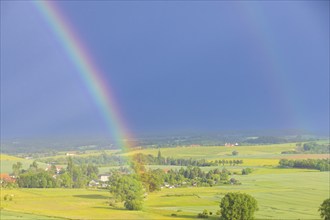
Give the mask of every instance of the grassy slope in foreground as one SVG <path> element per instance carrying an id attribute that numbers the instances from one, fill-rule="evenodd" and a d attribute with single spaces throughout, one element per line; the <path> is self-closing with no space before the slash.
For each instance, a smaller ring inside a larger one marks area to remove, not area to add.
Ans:
<path id="1" fill-rule="evenodd" d="M 18 212 L 9 211 L 5 210 L 1 210 L 0 219 L 7 220 L 63 220 L 63 218 L 52 217 L 46 216 L 36 215 L 24 213 Z"/>
<path id="2" fill-rule="evenodd" d="M 329 172 L 322 172 L 306 170 L 304 172 L 291 170 L 287 173 L 285 169 L 276 169 L 276 174 L 273 174 L 274 168 L 263 168 L 263 172 L 252 174 L 245 176 L 237 176 L 243 183 L 243 185 L 237 186 L 229 186 L 190 188 L 164 189 L 159 192 L 149 194 L 143 211 L 128 211 L 120 208 L 112 208 L 108 206 L 108 199 L 110 195 L 108 191 L 104 190 L 70 189 L 14 189 L 12 190 L 2 189 L 1 205 L 5 210 L 36 214 L 36 215 L 55 216 L 66 218 L 79 219 L 162 219 L 171 218 L 171 214 L 176 213 L 178 217 L 195 218 L 197 214 L 205 208 L 214 213 L 219 209 L 219 202 L 224 194 L 231 191 L 238 191 L 250 194 L 257 199 L 259 206 L 259 210 L 255 215 L 257 219 L 263 219 L 267 218 L 276 219 L 318 219 L 319 217 L 317 210 L 322 201 L 329 196 Z M 8 193 L 15 195 L 13 201 L 4 201 L 2 196 Z"/>

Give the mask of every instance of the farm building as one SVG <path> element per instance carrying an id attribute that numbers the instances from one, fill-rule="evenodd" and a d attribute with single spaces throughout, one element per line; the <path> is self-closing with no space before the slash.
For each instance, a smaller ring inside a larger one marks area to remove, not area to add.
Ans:
<path id="1" fill-rule="evenodd" d="M 15 183 L 16 179 L 10 176 L 8 175 L 10 174 L 5 173 L 1 173 L 0 176 L 0 184 L 7 183 Z"/>

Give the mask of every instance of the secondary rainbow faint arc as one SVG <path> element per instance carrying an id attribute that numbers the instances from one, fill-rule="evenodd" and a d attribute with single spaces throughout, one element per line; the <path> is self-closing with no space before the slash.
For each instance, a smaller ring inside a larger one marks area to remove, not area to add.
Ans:
<path id="1" fill-rule="evenodd" d="M 128 143 L 126 140 L 130 138 L 130 135 L 127 130 L 120 114 L 118 105 L 115 101 L 113 93 L 111 89 L 104 78 L 104 74 L 99 69 L 88 51 L 86 46 L 79 37 L 74 29 L 70 24 L 61 11 L 56 5 L 54 1 L 34 1 L 35 4 L 44 17 L 48 24 L 61 43 L 68 54 L 68 56 L 73 62 L 77 68 L 80 75 L 98 107 L 102 113 L 112 137 L 118 146 L 124 150 L 128 149 Z"/>

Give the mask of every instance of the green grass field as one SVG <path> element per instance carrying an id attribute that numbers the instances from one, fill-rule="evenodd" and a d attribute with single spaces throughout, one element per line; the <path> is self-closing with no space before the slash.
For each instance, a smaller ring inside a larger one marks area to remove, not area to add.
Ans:
<path id="1" fill-rule="evenodd" d="M 317 211 L 318 207 L 325 198 L 329 197 L 329 172 L 321 172 L 309 170 L 304 170 L 269 168 L 261 168 L 259 172 L 256 172 L 246 176 L 236 176 L 243 184 L 238 186 L 226 185 L 226 186 L 190 188 L 162 189 L 160 192 L 152 193 L 147 197 L 143 211 L 127 211 L 121 206 L 114 208 L 108 206 L 108 201 L 111 195 L 106 190 L 76 189 L 1 189 L 1 205 L 4 211 L 23 213 L 29 213 L 35 215 L 51 216 L 74 219 L 161 219 L 171 218 L 172 212 L 183 218 L 193 218 L 205 208 L 214 213 L 219 209 L 219 201 L 226 192 L 235 191 L 245 192 L 252 195 L 257 199 L 259 206 L 259 210 L 256 214 L 256 219 L 263 219 L 267 218 L 276 219 L 319 219 L 319 215 Z M 14 194 L 14 201 L 4 201 L 3 198 L 7 194 Z"/>
<path id="2" fill-rule="evenodd" d="M 328 155 L 281 155 L 281 151 L 294 149 L 295 144 L 282 144 L 280 145 L 249 146 L 227 147 L 189 147 L 167 148 L 161 149 L 162 156 L 169 156 L 211 160 L 224 158 L 231 159 L 243 159 L 245 164 L 225 167 L 230 170 L 239 172 L 243 167 L 252 167 L 254 171 L 248 175 L 236 175 L 232 176 L 242 181 L 242 185 L 227 185 L 212 187 L 198 187 L 169 189 L 165 188 L 158 192 L 150 193 L 145 200 L 143 211 L 128 211 L 124 209 L 122 204 L 115 208 L 108 205 L 111 194 L 106 190 L 88 189 L 1 189 L 1 219 L 52 219 L 56 218 L 65 219 L 189 219 L 196 218 L 197 214 L 205 209 L 215 213 L 208 219 L 219 219 L 214 215 L 219 208 L 219 202 L 225 193 L 235 191 L 244 192 L 256 197 L 260 209 L 255 214 L 256 219 L 320 219 L 318 208 L 324 199 L 329 198 L 330 178 L 330 173 L 304 169 L 281 169 L 276 167 L 280 158 L 296 156 L 303 158 L 313 157 L 317 158 L 328 157 Z M 11 170 L 11 164 L 17 161 L 25 161 L 24 166 L 29 165 L 32 161 L 1 155 L 1 170 Z M 159 149 L 142 149 L 144 150 L 133 151 L 125 154 L 141 153 L 157 155 Z M 146 168 L 154 169 L 158 168 L 165 169 L 179 169 L 181 166 L 165 166 L 151 165 Z M 14 194 L 13 201 L 4 201 L 5 194 Z M 100 172 L 105 172 L 114 167 L 101 167 Z M 237 150 L 240 154 L 235 157 L 231 156 L 232 150 Z M 203 167 L 204 170 L 213 169 L 216 167 Z M 171 217 L 174 213 L 178 217 Z M 89 152 L 93 155 L 97 152 Z M 8 167 L 3 168 L 3 164 Z"/>
<path id="3" fill-rule="evenodd" d="M 239 153 L 238 157 L 243 158 L 273 158 L 273 156 L 280 155 L 281 152 L 295 149 L 295 143 L 289 143 L 287 144 L 268 145 L 248 146 L 236 146 L 232 147 L 220 146 L 214 146 L 204 147 L 206 146 L 190 147 L 162 148 L 160 149 L 162 156 L 169 157 L 185 158 L 204 159 L 212 160 L 226 158 L 236 158 L 232 156 L 232 151 L 238 151 Z M 157 156 L 159 149 L 153 149 L 144 149 L 132 151 L 122 155 L 132 155 L 136 153 L 151 154 Z"/>
<path id="4" fill-rule="evenodd" d="M 24 213 L 20 212 L 16 212 L 4 210 L 1 210 L 1 219 L 6 220 L 60 220 L 65 218 L 60 218 L 47 216 L 37 215 Z"/>

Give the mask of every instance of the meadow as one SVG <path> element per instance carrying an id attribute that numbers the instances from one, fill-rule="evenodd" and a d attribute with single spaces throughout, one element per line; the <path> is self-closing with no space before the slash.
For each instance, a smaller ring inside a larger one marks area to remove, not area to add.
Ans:
<path id="1" fill-rule="evenodd" d="M 219 207 L 219 202 L 224 194 L 231 191 L 238 191 L 247 193 L 253 196 L 257 199 L 259 206 L 259 210 L 255 215 L 257 219 L 320 219 L 317 210 L 320 204 L 329 194 L 329 173 L 310 170 L 278 169 L 264 168 L 260 172 L 245 176 L 236 176 L 244 183 L 238 186 L 226 185 L 227 186 L 181 188 L 169 189 L 165 188 L 158 192 L 150 193 L 145 200 L 145 205 L 143 211 L 127 211 L 121 206 L 114 208 L 108 205 L 110 194 L 107 190 L 87 189 L 2 189 L 1 194 L 1 203 L 2 209 L 12 214 L 23 215 L 27 213 L 34 215 L 50 216 L 73 219 L 164 219 L 171 218 L 171 214 L 176 214 L 178 218 L 195 218 L 198 213 L 205 209 L 211 211 L 215 214 Z M 3 197 L 7 194 L 15 195 L 13 201 L 4 201 Z M 5 216 L 9 215 L 4 212 Z"/>
<path id="2" fill-rule="evenodd" d="M 1 170 L 0 168 L 0 173 L 11 173 L 12 171 L 12 165 L 18 162 L 21 162 L 22 164 L 23 169 L 28 169 L 31 163 L 32 165 L 33 161 L 32 159 L 25 159 L 17 157 L 4 154 L 0 154 L 0 164 Z M 47 166 L 46 164 L 39 162 L 38 161 L 38 165 L 43 168 L 46 168 Z"/>
<path id="3" fill-rule="evenodd" d="M 160 191 L 151 193 L 145 198 L 143 211 L 126 211 L 121 203 L 115 207 L 109 207 L 110 193 L 105 189 L 1 189 L 1 219 L 175 219 L 189 219 L 196 218 L 197 214 L 206 209 L 214 214 L 208 219 L 219 219 L 215 214 L 219 207 L 219 202 L 226 192 L 246 192 L 258 200 L 259 209 L 255 214 L 256 219 L 320 219 L 318 208 L 324 199 L 329 198 L 330 178 L 330 173 L 304 169 L 286 169 L 277 167 L 280 158 L 292 157 L 307 158 L 313 157 L 320 158 L 327 157 L 330 155 L 284 155 L 280 152 L 293 149 L 295 144 L 226 147 L 222 146 L 202 147 L 182 147 L 161 149 L 162 155 L 180 158 L 189 158 L 213 160 L 217 159 L 243 159 L 245 164 L 232 166 L 224 165 L 227 169 L 239 172 L 242 168 L 249 167 L 253 168 L 253 172 L 248 175 L 235 175 L 231 176 L 241 181 L 243 185 L 225 185 L 210 187 L 164 188 Z M 140 153 L 157 155 L 159 149 L 143 149 L 122 154 L 131 155 L 135 153 Z M 169 166 L 151 165 L 147 168 L 154 169 L 158 168 L 167 169 L 179 169 L 181 166 Z M 2 154 L 1 160 L 15 162 L 16 158 Z M 4 196 L 8 194 L 13 196 L 13 201 L 5 201 Z M 240 152 L 237 156 L 230 155 L 233 150 Z M 99 169 L 104 172 L 113 167 L 103 167 Z M 215 167 L 202 167 L 206 170 Z"/>

